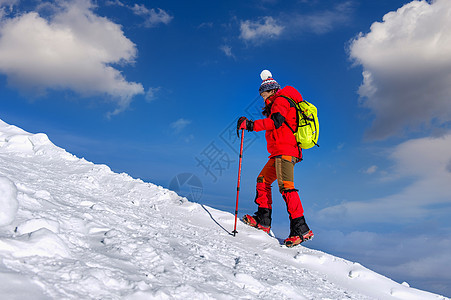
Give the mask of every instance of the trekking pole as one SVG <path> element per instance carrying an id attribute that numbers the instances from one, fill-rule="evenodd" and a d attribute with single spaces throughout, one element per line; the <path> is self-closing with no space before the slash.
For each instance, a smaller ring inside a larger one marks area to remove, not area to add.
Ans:
<path id="1" fill-rule="evenodd" d="M 235 236 L 237 232 L 236 228 L 237 224 L 238 204 L 240 187 L 241 171 L 242 160 L 243 152 L 243 147 L 244 133 L 244 129 L 242 129 L 241 136 L 240 152 L 239 159 L 238 179 L 237 186 L 236 206 L 235 213 L 235 223 L 233 232 L 232 232 L 234 237 Z"/>

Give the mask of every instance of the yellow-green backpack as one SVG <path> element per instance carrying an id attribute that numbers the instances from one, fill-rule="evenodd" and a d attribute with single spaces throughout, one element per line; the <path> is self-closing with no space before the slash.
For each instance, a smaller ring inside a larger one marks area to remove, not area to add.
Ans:
<path id="1" fill-rule="evenodd" d="M 317 115 L 317 108 L 312 104 L 304 100 L 300 102 L 296 102 L 292 99 L 286 96 L 282 96 L 291 102 L 297 110 L 297 127 L 294 131 L 285 120 L 285 123 L 290 129 L 294 134 L 299 147 L 303 149 L 307 149 L 311 148 L 315 145 L 319 147 L 319 145 L 317 144 L 319 136 L 319 123 Z"/>

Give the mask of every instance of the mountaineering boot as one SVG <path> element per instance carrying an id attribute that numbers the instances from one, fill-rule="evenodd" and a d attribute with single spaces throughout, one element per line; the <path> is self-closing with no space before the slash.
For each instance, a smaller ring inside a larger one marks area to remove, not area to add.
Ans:
<path id="1" fill-rule="evenodd" d="M 314 236 L 313 232 L 309 229 L 308 225 L 306 224 L 304 216 L 299 217 L 294 219 L 290 219 L 290 234 L 289 236 L 284 242 L 287 247 L 293 247 L 307 240 L 311 240 Z"/>
<path id="2" fill-rule="evenodd" d="M 263 208 L 259 207 L 257 212 L 254 213 L 254 217 L 247 214 L 243 217 L 243 222 L 251 226 L 261 230 L 267 233 L 271 232 L 270 231 L 271 225 L 271 218 L 272 210 L 267 208 Z"/>
<path id="3" fill-rule="evenodd" d="M 251 215 L 247 214 L 243 216 L 243 222 L 248 225 L 253 227 L 257 227 L 258 223 L 256 219 L 256 218 L 255 214 L 254 216 L 249 216 Z"/>
<path id="4" fill-rule="evenodd" d="M 270 231 L 270 227 L 264 226 L 258 223 L 257 219 L 256 221 L 257 216 L 251 216 L 247 214 L 243 216 L 243 222 L 246 224 L 261 230 L 267 233 L 271 232 Z"/>
<path id="5" fill-rule="evenodd" d="M 313 232 L 310 229 L 308 232 L 300 236 L 291 236 L 284 240 L 285 246 L 288 247 L 293 247 L 300 244 L 305 241 L 313 238 L 314 236 Z"/>

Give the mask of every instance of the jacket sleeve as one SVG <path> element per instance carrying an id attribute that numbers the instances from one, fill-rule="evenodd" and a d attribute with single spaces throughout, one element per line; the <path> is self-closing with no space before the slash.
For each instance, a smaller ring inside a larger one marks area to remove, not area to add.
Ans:
<path id="1" fill-rule="evenodd" d="M 288 111 L 290 107 L 290 103 L 285 98 L 281 97 L 277 97 L 274 101 L 272 106 L 270 115 L 268 118 L 256 120 L 254 123 L 254 131 L 271 130 L 280 128 L 285 121 Z"/>

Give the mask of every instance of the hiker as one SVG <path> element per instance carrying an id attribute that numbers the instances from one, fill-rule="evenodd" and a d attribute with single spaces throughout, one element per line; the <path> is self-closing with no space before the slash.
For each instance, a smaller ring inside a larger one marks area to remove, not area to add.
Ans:
<path id="1" fill-rule="evenodd" d="M 286 204 L 290 220 L 290 235 L 284 242 L 287 247 L 293 247 L 315 236 L 306 223 L 304 216 L 304 212 L 298 192 L 294 185 L 294 167 L 302 158 L 302 150 L 298 145 L 292 131 L 297 128 L 297 114 L 296 109 L 290 101 L 282 96 L 288 97 L 297 102 L 302 101 L 302 96 L 295 88 L 288 86 L 281 88 L 268 70 L 264 70 L 260 75 L 262 80 L 259 92 L 265 103 L 262 113 L 266 118 L 253 121 L 241 116 L 237 123 L 237 130 L 245 129 L 249 131 L 266 131 L 265 135 L 267 143 L 267 149 L 270 154 L 269 159 L 257 178 L 255 203 L 259 206 L 253 216 L 245 215 L 242 220 L 247 224 L 269 233 L 271 226 L 272 203 L 271 184 L 277 179 L 279 190 Z"/>

